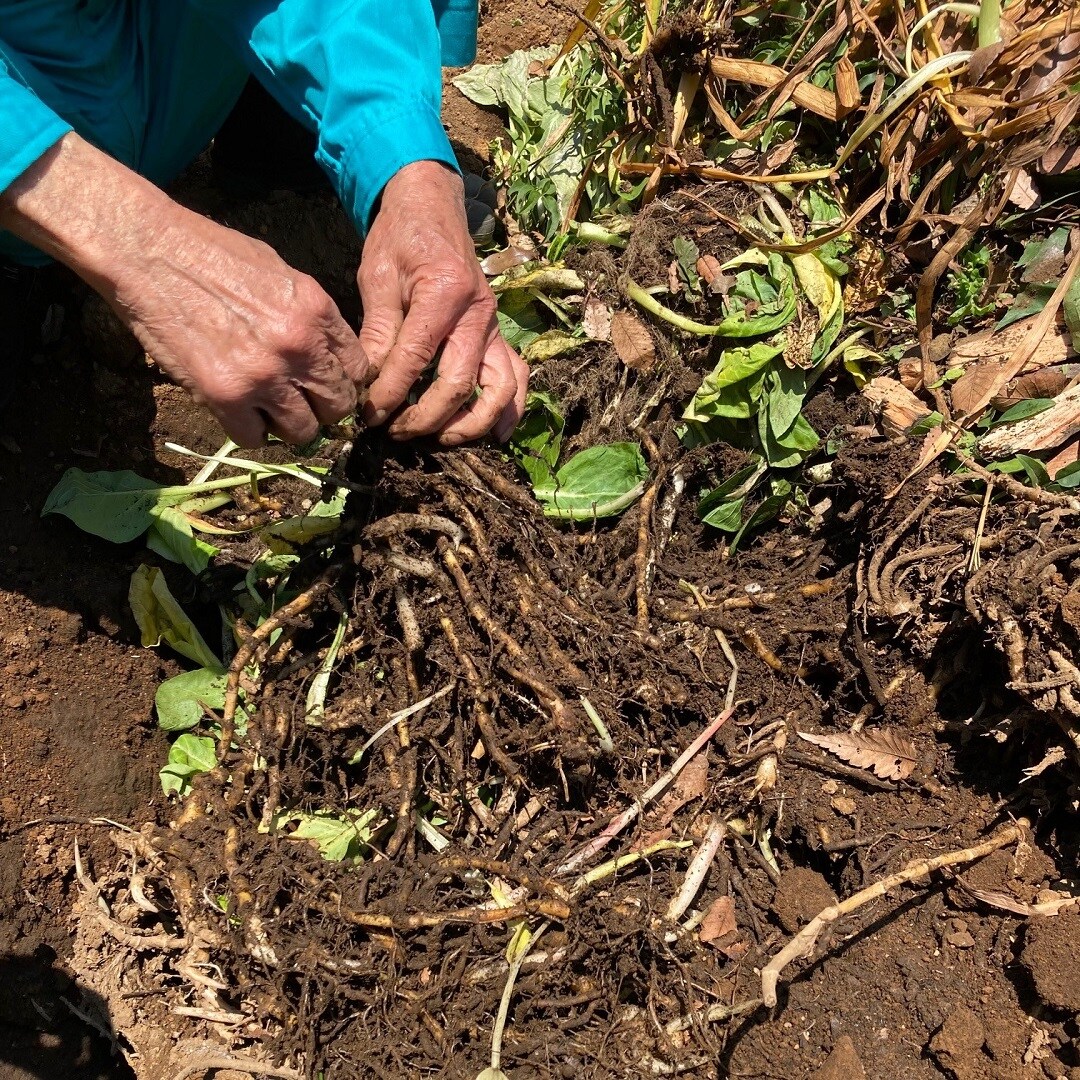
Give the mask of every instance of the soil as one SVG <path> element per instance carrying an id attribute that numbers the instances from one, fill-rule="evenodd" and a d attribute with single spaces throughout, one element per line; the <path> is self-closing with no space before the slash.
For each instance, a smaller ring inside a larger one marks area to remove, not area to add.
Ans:
<path id="1" fill-rule="evenodd" d="M 152 370 L 100 303 L 66 287 L 63 339 L 33 366 L 22 392 L 35 408 L 8 410 L 0 446 L 0 641 L 0 753 L 0 1080 L 131 1080 L 124 1054 L 139 1049 L 139 1080 L 171 1080 L 178 1054 L 223 1053 L 212 1023 L 174 1011 L 200 1001 L 169 943 L 202 933 L 196 967 L 225 985 L 218 1003 L 245 1013 L 233 1042 L 281 1060 L 302 1052 L 332 1080 L 373 1075 L 475 1077 L 488 1063 L 492 1022 L 505 981 L 506 925 L 477 919 L 419 925 L 421 915 L 479 907 L 478 870 L 522 888 L 528 914 L 551 922 L 520 975 L 508 1018 L 502 1068 L 515 1077 L 725 1076 L 770 1078 L 888 1076 L 990 1080 L 1080 1077 L 1075 914 L 1027 919 L 973 893 L 1027 905 L 1073 878 L 1075 792 L 1056 768 L 1024 777 L 1055 741 L 1051 702 L 1018 695 L 1017 662 L 1037 681 L 1057 663 L 1036 641 L 1052 619 L 1067 644 L 1075 576 L 1068 526 L 1002 507 L 987 518 L 988 569 L 965 596 L 955 549 L 980 516 L 978 501 L 921 505 L 937 478 L 914 484 L 890 505 L 881 496 L 911 467 L 910 447 L 865 435 L 862 401 L 824 388 L 812 403 L 814 427 L 846 434 L 821 528 L 774 528 L 731 559 L 683 498 L 667 530 L 643 522 L 640 505 L 612 525 L 566 529 L 540 518 L 496 451 L 437 453 L 371 444 L 355 469 L 373 491 L 351 505 L 357 551 L 322 589 L 348 610 L 356 654 L 335 682 L 323 729 L 287 722 L 310 677 L 294 660 L 323 645 L 339 615 L 322 601 L 291 628 L 294 652 L 267 669 L 256 743 L 284 791 L 315 806 L 390 805 L 414 775 L 426 794 L 458 793 L 441 809 L 459 861 L 435 859 L 404 829 L 400 855 L 348 871 L 326 864 L 309 845 L 247 827 L 265 811 L 266 790 L 236 800 L 211 773 L 187 813 L 165 803 L 155 776 L 168 750 L 151 711 L 155 687 L 180 666 L 140 645 L 125 601 L 128 578 L 147 552 L 100 542 L 37 512 L 64 467 L 131 469 L 165 482 L 193 471 L 164 441 L 210 453 L 221 440 L 215 424 Z M 558 864 L 634 799 L 723 706 L 729 674 L 712 631 L 727 637 L 739 661 L 738 709 L 704 753 L 697 783 L 647 815 L 626 841 L 698 840 L 713 817 L 739 815 L 769 846 L 728 836 L 696 904 L 733 915 L 713 942 L 668 934 L 656 920 L 682 883 L 687 858 L 669 849 L 581 894 L 567 914 Z M 326 196 L 225 200 L 199 162 L 177 187 L 178 198 L 268 241 L 321 280 L 353 319 L 356 245 L 340 212 Z M 880 898 L 825 933 L 812 956 L 785 972 L 778 1009 L 666 1029 L 704 1006 L 754 1001 L 766 959 L 822 909 L 910 862 L 974 844 L 1020 813 L 1034 822 L 1023 843 Z M 623 437 L 663 377 L 681 389 L 711 365 L 706 350 L 628 377 L 610 350 L 597 349 L 582 379 L 579 357 L 543 366 L 536 383 L 561 391 L 583 445 L 604 411 L 609 439 Z M 919 754 L 914 775 L 896 784 L 841 764 L 796 736 L 847 728 L 856 719 L 904 732 Z M 562 7 L 504 4 L 485 17 L 480 59 L 557 37 L 570 19 Z M 723 447 L 679 458 L 668 412 L 648 423 L 657 476 L 679 461 L 688 485 L 732 465 Z M 358 773 L 342 764 L 383 716 L 447 685 L 457 687 L 410 721 L 406 743 L 386 739 Z M 451 134 L 481 162 L 499 124 L 447 91 Z M 160 951 L 102 932 L 97 897 L 136 932 L 165 934 Z M 644 630 L 634 603 L 641 534 L 656 550 Z M 461 530 L 461 545 L 415 521 L 386 530 L 397 513 L 435 514 Z M 601 752 L 578 702 L 583 692 L 603 717 L 617 753 Z M 144 874 L 161 917 L 131 904 L 134 873 Z M 76 883 L 75 842 L 97 892 Z M 699 587 L 711 611 L 689 605 L 682 579 Z M 228 760 L 234 778 L 252 774 L 242 748 Z M 1008 653 L 1010 626 L 1022 625 L 1021 658 Z M 757 785 L 765 758 L 776 764 L 777 782 Z M 226 912 L 197 899 L 234 893 Z M 313 584 L 327 568 L 313 558 L 303 571 Z M 621 407 L 606 411 L 609 387 L 621 386 Z M 488 710 L 498 737 L 476 723 Z M 640 234 L 667 236 L 659 219 Z"/>

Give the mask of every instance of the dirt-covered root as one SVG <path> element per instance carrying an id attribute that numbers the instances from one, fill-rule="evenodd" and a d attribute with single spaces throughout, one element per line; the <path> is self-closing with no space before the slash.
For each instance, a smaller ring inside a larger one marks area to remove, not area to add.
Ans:
<path id="1" fill-rule="evenodd" d="M 1014 483 L 1004 490 L 1002 478 L 987 477 L 991 485 L 957 476 L 913 480 L 895 501 L 882 504 L 871 527 L 860 564 L 858 579 L 864 614 L 876 625 L 891 625 L 919 661 L 929 661 L 929 694 L 932 703 L 973 663 L 979 642 L 990 642 L 1001 661 L 995 678 L 984 683 L 979 700 L 970 701 L 966 721 L 992 727 L 999 743 L 1015 732 L 1038 729 L 1042 736 L 1024 752 L 1038 755 L 1027 765 L 1044 768 L 1070 759 L 1069 768 L 1080 763 L 1080 502 L 1062 495 L 1043 500 L 1044 493 Z M 869 676 L 880 698 L 893 692 L 888 672 L 874 672 L 872 658 L 863 650 Z"/>
<path id="2" fill-rule="evenodd" d="M 218 768 L 198 777 L 167 830 L 140 840 L 103 883 L 88 884 L 82 919 L 108 956 L 155 996 L 138 1008 L 165 1010 L 169 1030 L 216 1039 L 218 1051 L 328 1080 L 370 1073 L 476 1075 L 489 1060 L 494 1016 L 507 981 L 507 946 L 520 927 L 544 934 L 523 960 L 503 1038 L 503 1058 L 520 1078 L 578 1071 L 585 1060 L 603 1076 L 633 1076 L 714 1059 L 725 1020 L 753 1009 L 754 983 L 738 974 L 778 943 L 764 915 L 777 870 L 759 841 L 783 804 L 774 794 L 793 715 L 816 715 L 822 698 L 813 684 L 832 655 L 835 681 L 851 675 L 838 656 L 807 649 L 807 640 L 832 624 L 843 587 L 818 554 L 780 590 L 749 580 L 718 587 L 714 559 L 686 560 L 666 544 L 679 513 L 661 472 L 652 482 L 657 493 L 613 528 L 574 530 L 554 526 L 527 500 L 495 454 L 464 454 L 387 466 L 370 503 L 356 507 L 352 560 L 330 566 L 314 557 L 298 577 L 310 583 L 242 644 L 220 725 L 231 737 Z M 336 654 L 327 695 L 312 706 L 311 683 Z"/>

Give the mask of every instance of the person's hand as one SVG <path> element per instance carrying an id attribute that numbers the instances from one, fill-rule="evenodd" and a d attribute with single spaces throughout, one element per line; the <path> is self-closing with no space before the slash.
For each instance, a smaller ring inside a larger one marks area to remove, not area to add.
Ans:
<path id="1" fill-rule="evenodd" d="M 111 300 L 148 353 L 167 374 L 216 415 L 228 435 L 241 446 L 260 446 L 268 432 L 293 445 L 311 441 L 321 425 L 336 422 L 356 409 L 357 387 L 367 385 L 368 363 L 357 337 L 317 281 L 291 268 L 268 245 L 183 210 L 186 218 L 166 230 L 147 265 L 133 278 L 126 274 Z"/>
<path id="2" fill-rule="evenodd" d="M 155 187 L 72 132 L 64 137 L 0 195 L 0 224 L 73 268 L 111 304 L 155 362 L 215 413 L 229 436 L 242 446 L 258 446 L 269 432 L 292 444 L 313 439 L 321 423 L 334 423 L 356 408 L 358 388 L 367 384 L 368 364 L 358 340 L 327 295 L 313 279 L 290 268 L 270 247 L 180 207 Z"/>
<path id="3" fill-rule="evenodd" d="M 405 166 L 386 184 L 374 222 L 366 240 L 358 280 L 364 312 L 360 341 L 376 374 L 362 415 L 369 424 L 381 424 L 393 415 L 388 433 L 397 440 L 436 433 L 442 445 L 455 446 L 490 432 L 505 441 L 523 414 L 529 368 L 499 334 L 495 299 L 479 267 L 465 217 L 462 179 L 438 162 L 424 161 Z M 437 376 L 416 402 L 393 414 L 404 404 L 415 383 L 437 356 Z"/>

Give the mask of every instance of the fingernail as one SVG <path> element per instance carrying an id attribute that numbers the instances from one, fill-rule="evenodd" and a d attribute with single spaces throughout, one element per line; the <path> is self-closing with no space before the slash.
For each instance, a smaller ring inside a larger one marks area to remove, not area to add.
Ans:
<path id="1" fill-rule="evenodd" d="M 370 414 L 370 423 L 376 426 L 382 424 L 387 418 L 389 414 L 388 410 L 382 409 L 373 409 Z"/>
<path id="2" fill-rule="evenodd" d="M 465 442 L 464 436 L 454 433 L 443 435 L 440 439 L 441 444 L 448 447 L 457 447 Z"/>

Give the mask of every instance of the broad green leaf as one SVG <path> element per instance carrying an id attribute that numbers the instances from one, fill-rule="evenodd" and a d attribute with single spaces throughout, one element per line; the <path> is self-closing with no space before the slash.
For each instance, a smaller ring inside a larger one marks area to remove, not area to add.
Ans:
<path id="1" fill-rule="evenodd" d="M 520 352 L 526 346 L 540 335 L 545 330 L 545 322 L 529 292 L 509 291 L 500 296 L 497 316 L 501 333 L 510 345 Z"/>
<path id="2" fill-rule="evenodd" d="M 705 377 L 693 400 L 684 412 L 684 420 L 706 422 L 718 416 L 732 416 L 745 419 L 752 415 L 752 407 L 760 392 L 764 377 L 763 370 L 782 353 L 779 348 L 761 342 L 748 346 L 736 346 L 725 350 L 713 371 Z M 732 392 L 730 388 L 743 383 L 740 391 Z M 751 378 L 757 375 L 762 376 L 754 383 Z"/>
<path id="3" fill-rule="evenodd" d="M 774 438 L 780 439 L 792 428 L 799 416 L 805 401 L 807 390 L 807 380 L 806 371 L 781 365 L 772 372 L 766 382 L 768 405 L 769 428 Z"/>
<path id="4" fill-rule="evenodd" d="M 185 489 L 169 489 L 129 471 L 87 473 L 76 467 L 67 470 L 49 496 L 42 511 L 42 516 L 54 513 L 63 514 L 85 531 L 117 543 L 129 542 L 141 536 L 153 523 L 152 511 L 159 506 L 176 505 L 186 497 Z"/>
<path id="5" fill-rule="evenodd" d="M 698 512 L 701 519 L 704 523 L 725 532 L 734 533 L 740 529 L 742 518 L 742 512 L 747 499 L 743 497 L 726 501 L 722 499 L 714 505 L 710 497 L 714 494 L 711 492 L 699 502 Z"/>
<path id="6" fill-rule="evenodd" d="M 550 482 L 533 487 L 536 497 L 544 504 L 545 515 L 563 519 L 584 521 L 620 513 L 629 507 L 643 493 L 648 469 L 638 445 L 629 441 L 591 447 L 578 453 L 559 469 Z"/>
<path id="7" fill-rule="evenodd" d="M 224 707 L 226 676 L 223 672 L 200 668 L 169 678 L 158 687 L 155 697 L 155 704 L 159 727 L 167 731 L 185 731 L 196 727 L 205 717 L 203 706 L 216 710 Z"/>
<path id="8" fill-rule="evenodd" d="M 152 521 L 147 533 L 146 542 L 149 549 L 166 558 L 184 565 L 194 574 L 199 575 L 206 569 L 211 559 L 218 553 L 219 549 L 195 536 L 190 522 L 185 514 L 174 506 L 156 506 L 150 512 Z"/>
<path id="9" fill-rule="evenodd" d="M 220 672 L 225 669 L 210 649 L 193 623 L 170 592 L 160 569 L 143 564 L 133 573 L 129 589 L 129 602 L 141 633 L 141 642 L 144 647 L 156 647 L 163 642 L 201 667 Z"/>
<path id="10" fill-rule="evenodd" d="M 212 738 L 183 734 L 172 744 L 166 764 L 160 771 L 159 776 L 165 794 L 185 795 L 190 787 L 190 778 L 199 773 L 208 772 L 216 768 L 216 744 Z"/>
<path id="11" fill-rule="evenodd" d="M 378 816 L 378 810 L 367 810 L 349 809 L 339 814 L 329 810 L 318 810 L 312 813 L 297 811 L 280 811 L 275 816 L 271 831 L 278 831 L 294 822 L 297 827 L 287 835 L 293 839 L 313 841 L 325 860 L 335 862 L 359 860 L 370 841 L 373 831 L 371 824 Z"/>

